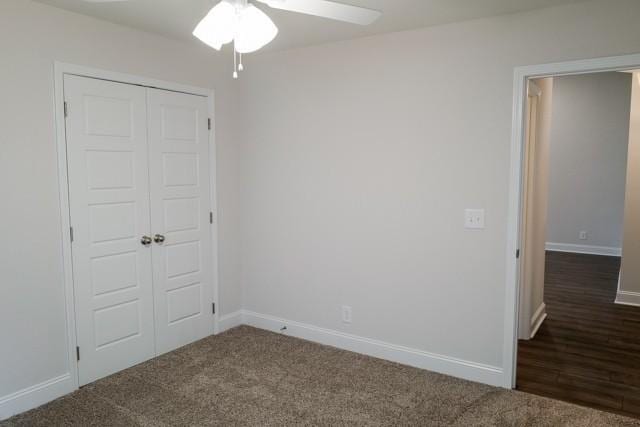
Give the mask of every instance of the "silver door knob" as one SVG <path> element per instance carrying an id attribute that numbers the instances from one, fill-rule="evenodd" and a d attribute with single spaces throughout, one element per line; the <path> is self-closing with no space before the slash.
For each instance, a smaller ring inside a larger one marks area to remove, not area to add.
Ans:
<path id="1" fill-rule="evenodd" d="M 158 244 L 162 244 L 165 240 L 165 236 L 158 234 L 156 234 L 153 240 Z"/>
<path id="2" fill-rule="evenodd" d="M 144 235 L 146 236 L 142 236 L 141 240 L 141 244 L 145 246 L 151 245 L 152 241 L 151 237 Z"/>

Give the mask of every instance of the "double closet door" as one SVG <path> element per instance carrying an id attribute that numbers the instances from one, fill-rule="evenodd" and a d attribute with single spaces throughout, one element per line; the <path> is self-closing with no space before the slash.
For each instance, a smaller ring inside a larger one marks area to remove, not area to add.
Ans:
<path id="1" fill-rule="evenodd" d="M 72 233 L 72 256 L 80 386 L 202 338 L 213 333 L 212 251 L 210 215 L 210 176 L 207 98 L 199 96 L 77 76 L 67 75 L 64 79 L 69 196 Z"/>

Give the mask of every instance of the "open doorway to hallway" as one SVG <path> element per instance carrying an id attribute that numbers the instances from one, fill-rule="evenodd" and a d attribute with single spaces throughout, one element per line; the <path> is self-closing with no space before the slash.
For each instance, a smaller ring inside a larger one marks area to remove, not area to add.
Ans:
<path id="1" fill-rule="evenodd" d="M 612 411 L 640 417 L 640 218 L 640 73 L 605 72 L 530 80 L 528 89 L 521 232 L 520 296 L 516 387 L 521 390 Z"/>

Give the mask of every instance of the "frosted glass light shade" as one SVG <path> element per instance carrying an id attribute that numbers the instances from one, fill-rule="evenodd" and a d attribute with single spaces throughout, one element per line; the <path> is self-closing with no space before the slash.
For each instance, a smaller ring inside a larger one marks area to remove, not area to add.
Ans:
<path id="1" fill-rule="evenodd" d="M 219 51 L 223 45 L 232 41 L 236 33 L 237 23 L 238 19 L 235 6 L 226 0 L 223 0 L 211 9 L 207 15 L 203 18 L 193 31 L 193 35 L 206 44 Z"/>
<path id="2" fill-rule="evenodd" d="M 270 18 L 263 12 L 252 4 L 249 4 L 241 10 L 236 21 L 236 31 L 234 36 L 235 48 L 238 53 L 250 53 L 258 50 L 263 47 L 274 39 L 278 33 L 278 29 Z"/>

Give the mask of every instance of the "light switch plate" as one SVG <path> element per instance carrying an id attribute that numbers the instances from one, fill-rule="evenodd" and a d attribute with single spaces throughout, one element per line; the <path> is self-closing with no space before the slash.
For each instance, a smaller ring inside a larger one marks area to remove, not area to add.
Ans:
<path id="1" fill-rule="evenodd" d="M 465 209 L 465 229 L 485 229 L 485 209 Z"/>

